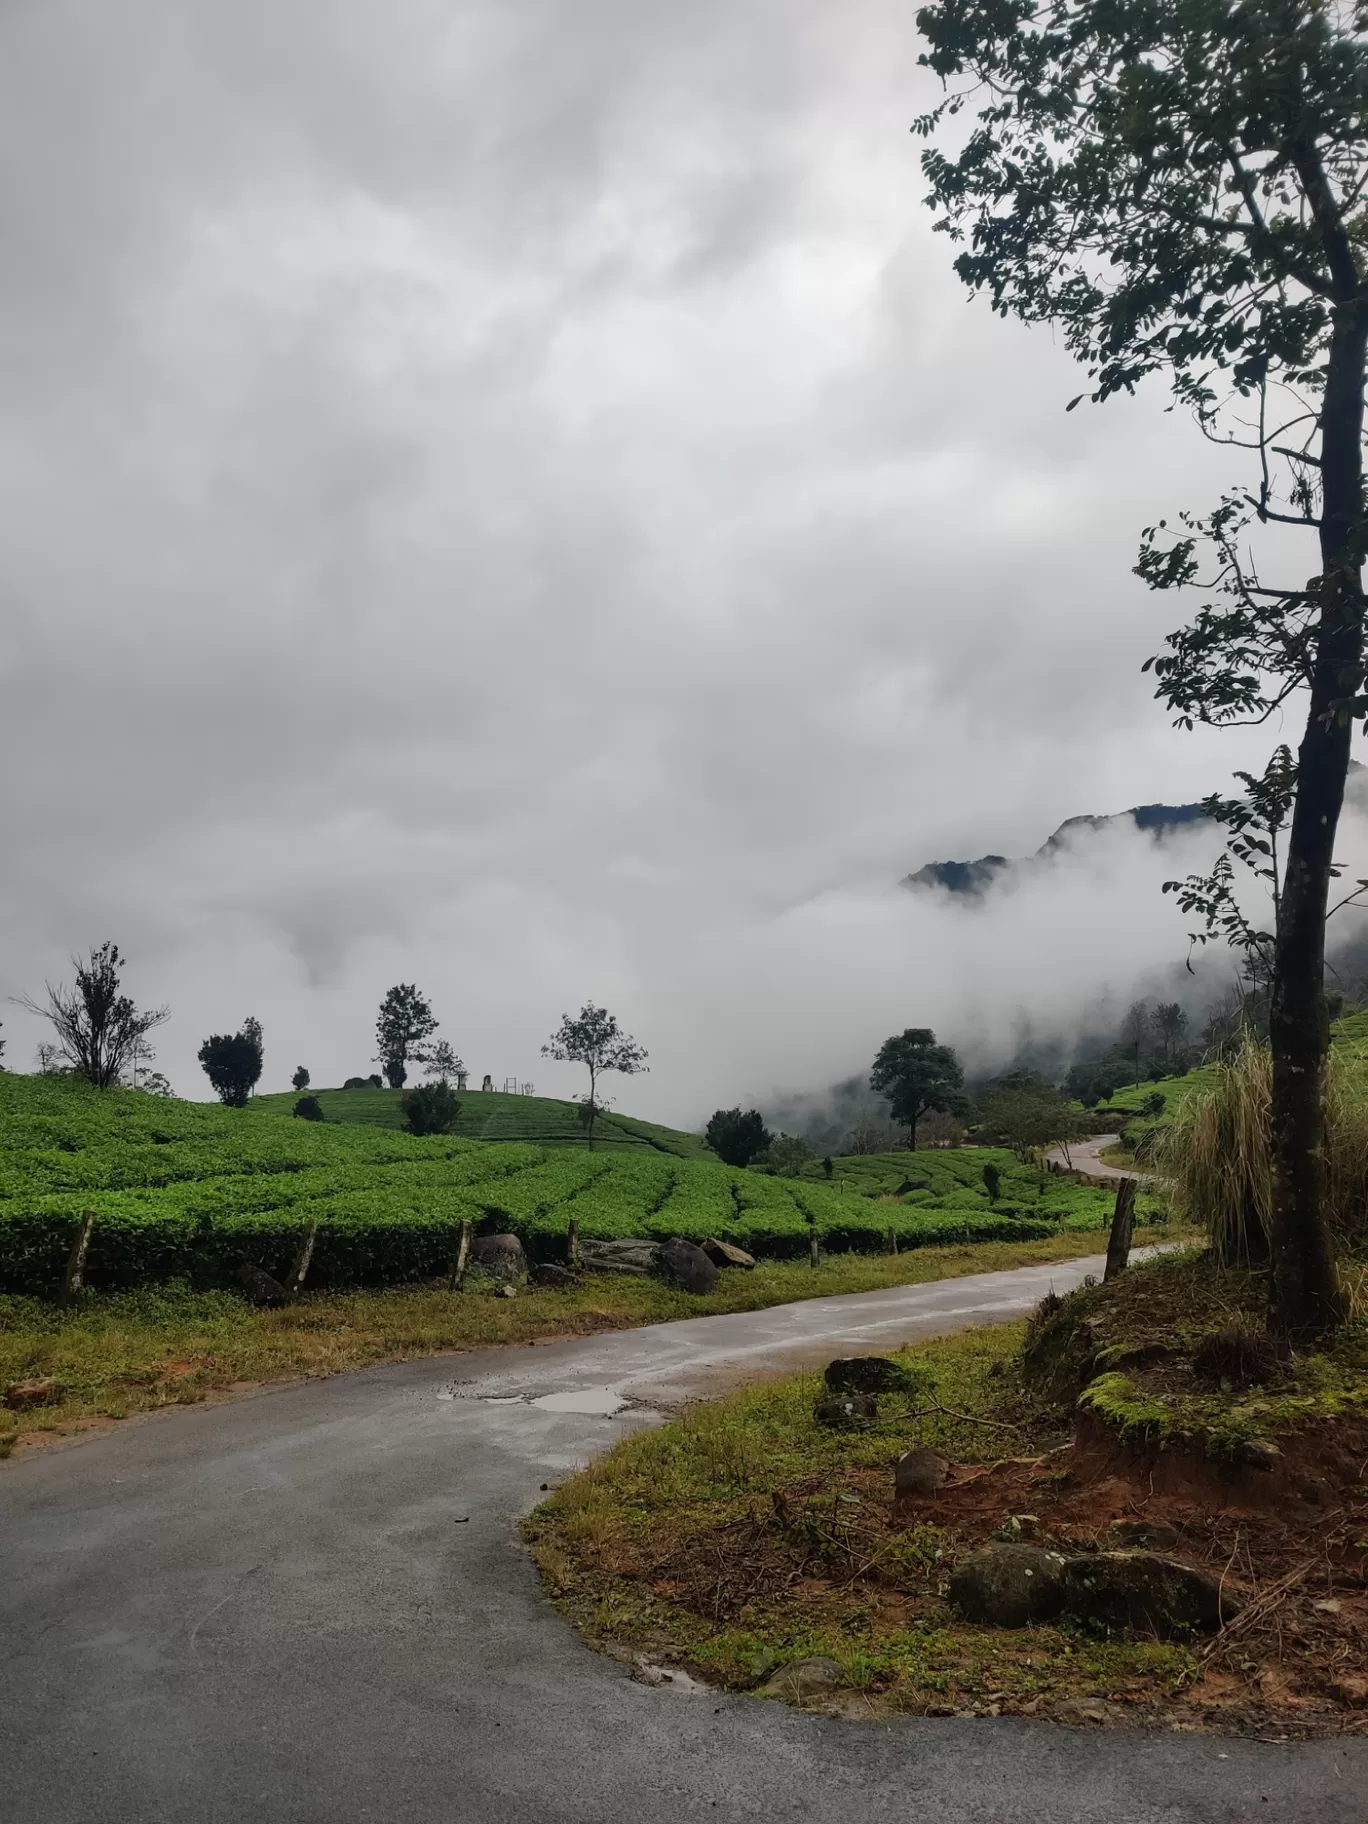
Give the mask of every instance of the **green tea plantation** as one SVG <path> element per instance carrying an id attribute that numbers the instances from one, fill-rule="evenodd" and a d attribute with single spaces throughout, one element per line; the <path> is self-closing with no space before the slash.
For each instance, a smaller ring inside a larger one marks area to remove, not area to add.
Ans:
<path id="1" fill-rule="evenodd" d="M 869 1251 L 947 1242 L 1041 1237 L 1059 1228 L 1100 1229 L 1110 1210 L 1109 1196 L 1021 1167 L 1007 1154 L 982 1150 L 836 1162 L 832 1177 L 775 1178 L 663 1149 L 668 1130 L 622 1122 L 623 1142 L 600 1151 L 529 1139 L 469 1140 L 458 1135 L 419 1139 L 377 1123 L 309 1123 L 253 1105 L 242 1112 L 119 1089 L 98 1094 L 77 1080 L 0 1074 L 0 1290 L 44 1292 L 58 1284 L 83 1211 L 96 1213 L 86 1279 L 94 1286 L 131 1286 L 179 1278 L 199 1285 L 229 1284 L 249 1261 L 279 1275 L 312 1219 L 319 1223 L 310 1284 L 392 1283 L 435 1276 L 449 1265 L 460 1223 L 518 1232 L 533 1258 L 563 1259 L 572 1213 L 584 1238 L 717 1235 L 770 1258 L 802 1255 L 814 1227 L 824 1249 Z M 982 1166 L 992 1159 L 1001 1169 L 1001 1190 L 995 1206 L 983 1185 Z M 920 1179 L 897 1197 L 897 1176 Z"/>

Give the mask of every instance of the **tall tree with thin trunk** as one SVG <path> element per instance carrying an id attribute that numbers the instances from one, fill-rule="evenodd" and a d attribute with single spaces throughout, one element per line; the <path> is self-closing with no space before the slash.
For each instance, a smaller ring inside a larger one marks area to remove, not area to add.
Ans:
<path id="1" fill-rule="evenodd" d="M 56 1051 L 70 1067 L 99 1090 L 118 1085 L 125 1067 L 140 1053 L 146 1034 L 170 1017 L 167 1007 L 140 1011 L 120 987 L 125 960 L 115 944 L 106 942 L 92 949 L 84 960 L 73 956 L 74 982 L 70 985 L 46 983 L 46 1005 L 24 997 L 20 1004 L 50 1021 L 56 1037 Z"/>
<path id="2" fill-rule="evenodd" d="M 601 1109 L 597 1088 L 599 1076 L 607 1072 L 631 1075 L 646 1072 L 648 1052 L 629 1035 L 622 1031 L 615 1016 L 590 1002 L 585 1004 L 578 1016 L 563 1015 L 561 1025 L 542 1049 L 542 1055 L 556 1060 L 579 1063 L 589 1070 L 589 1090 L 582 1107 L 589 1151 L 593 1149 L 595 1120 Z"/>
<path id="3" fill-rule="evenodd" d="M 1365 194 L 1368 189 L 1368 53 L 1363 6 L 1295 0 L 940 0 L 919 12 L 927 65 L 945 81 L 946 98 L 917 124 L 934 143 L 922 159 L 940 226 L 962 244 L 957 271 L 1002 314 L 1055 325 L 1089 373 L 1094 402 L 1162 373 L 1205 433 L 1237 454 L 1241 470 L 1220 506 L 1147 532 L 1137 570 L 1153 588 L 1202 588 L 1207 599 L 1152 664 L 1160 695 L 1181 725 L 1263 722 L 1294 698 L 1305 712 L 1273 945 L 1271 1002 L 1273 1191 L 1269 1326 L 1284 1341 L 1311 1341 L 1336 1322 L 1340 1311 L 1326 1213 L 1324 932 L 1354 719 L 1365 715 L 1363 429 L 1368 337 Z M 1317 553 L 1274 582 L 1261 569 L 1253 534 L 1272 523 L 1306 532 Z"/>
<path id="4" fill-rule="evenodd" d="M 376 1025 L 377 1056 L 391 1089 L 401 1089 L 406 1082 L 408 1061 L 420 1059 L 425 1041 L 436 1031 L 438 1023 L 427 1000 L 413 984 L 398 984 L 388 990 L 380 1007 Z"/>

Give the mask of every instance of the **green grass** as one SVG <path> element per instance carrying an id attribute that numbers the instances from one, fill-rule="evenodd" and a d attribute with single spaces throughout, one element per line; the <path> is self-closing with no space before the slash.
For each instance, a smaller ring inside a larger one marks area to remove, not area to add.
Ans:
<path id="1" fill-rule="evenodd" d="M 788 1180 L 678 1156 L 644 1143 L 597 1151 L 523 1139 L 418 1138 L 375 1123 L 307 1123 L 257 1105 L 239 1111 L 119 1090 L 97 1093 L 77 1080 L 0 1074 L 0 1289 L 44 1293 L 57 1284 L 82 1211 L 97 1213 L 87 1277 L 95 1285 L 143 1285 L 180 1277 L 201 1285 L 229 1284 L 246 1261 L 283 1275 L 311 1221 L 319 1223 L 311 1284 L 400 1283 L 432 1277 L 448 1264 L 462 1220 L 516 1231 L 534 1256 L 563 1259 L 572 1214 L 585 1238 L 717 1235 L 772 1258 L 805 1254 L 812 1228 L 828 1251 L 867 1251 L 978 1240 L 1039 1238 L 1063 1226 L 1080 1232 L 1106 1225 L 1110 1196 L 1018 1166 L 1010 1155 L 971 1151 L 848 1163 L 829 1184 L 819 1176 Z M 1009 1193 L 992 1205 L 981 1179 L 984 1162 L 998 1160 Z M 883 1201 L 889 1178 L 904 1172 L 918 1180 L 904 1197 Z"/>
<path id="2" fill-rule="evenodd" d="M 1058 1422 L 1024 1394 L 1013 1369 L 1024 1326 L 1012 1325 L 953 1337 L 899 1353 L 914 1382 L 910 1394 L 880 1400 L 880 1425 L 861 1432 L 833 1432 L 813 1422 L 821 1376 L 806 1373 L 694 1408 L 669 1425 L 630 1437 L 558 1488 L 524 1525 L 547 1586 L 561 1610 L 598 1646 L 691 1665 L 727 1689 L 751 1690 L 785 1663 L 820 1654 L 836 1659 L 871 1714 L 892 1712 L 1033 1710 L 1061 1699 L 1143 1684 L 1163 1696 L 1191 1671 L 1194 1656 L 1185 1646 L 1091 1633 L 1065 1622 L 1015 1632 L 960 1624 L 944 1600 L 945 1577 L 964 1545 L 949 1525 L 890 1511 L 893 1463 L 913 1443 L 931 1445 L 960 1465 L 986 1464 L 1007 1454 L 1029 1457 L 1053 1442 Z M 947 1410 L 920 1418 L 898 1416 L 935 1403 Z"/>
<path id="3" fill-rule="evenodd" d="M 139 1411 L 203 1402 L 238 1386 L 330 1373 L 441 1352 L 570 1335 L 944 1279 L 1078 1256 L 1081 1244 L 1073 1235 L 1061 1234 L 1040 1241 L 922 1249 L 895 1257 L 846 1255 L 824 1258 L 816 1271 L 805 1264 L 764 1262 L 753 1271 L 723 1273 L 714 1292 L 701 1298 L 683 1294 L 654 1279 L 604 1275 L 567 1288 L 529 1288 L 513 1300 L 490 1296 L 478 1285 L 456 1296 L 440 1285 L 309 1294 L 280 1310 L 256 1310 L 235 1293 L 170 1284 L 141 1290 L 90 1293 L 69 1309 L 45 1299 L 0 1294 L 0 1390 L 35 1378 L 55 1381 L 53 1403 L 21 1413 L 0 1409 L 0 1457 L 22 1440 L 62 1435 Z"/>
<path id="4" fill-rule="evenodd" d="M 543 1145 L 587 1147 L 586 1137 L 579 1118 L 579 1104 L 565 1100 L 468 1089 L 459 1095 L 460 1111 L 454 1132 L 457 1138 L 484 1141 L 526 1141 Z M 609 1112 L 598 1117 L 595 1127 L 595 1149 L 645 1148 L 688 1159 L 716 1161 L 703 1137 Z M 405 1126 L 401 1105 L 403 1091 L 370 1088 L 358 1090 L 326 1089 L 306 1092 L 316 1096 L 327 1122 L 399 1130 Z M 253 1111 L 289 1116 L 299 1096 L 292 1092 L 254 1097 Z"/>

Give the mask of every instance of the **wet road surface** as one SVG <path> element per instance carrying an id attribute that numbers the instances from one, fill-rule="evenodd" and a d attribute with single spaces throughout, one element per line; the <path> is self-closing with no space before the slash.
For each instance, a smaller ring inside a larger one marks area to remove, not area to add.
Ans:
<path id="1" fill-rule="evenodd" d="M 232 1403 L 169 1413 L 11 1464 L 0 1473 L 0 1816 L 9 1824 L 570 1824 L 683 1824 L 722 1819 L 861 1824 L 929 1818 L 942 1824 L 1235 1824 L 1361 1824 L 1368 1812 L 1368 1743 L 1284 1747 L 1168 1733 L 1105 1733 L 1002 1719 L 835 1722 L 746 1697 L 652 1688 L 586 1648 L 546 1602 L 514 1528 L 542 1487 L 690 1397 L 811 1363 L 1022 1313 L 1052 1284 L 1062 1290 L 1101 1261 L 1051 1265 L 556 1343 L 417 1361 L 274 1390 Z"/>

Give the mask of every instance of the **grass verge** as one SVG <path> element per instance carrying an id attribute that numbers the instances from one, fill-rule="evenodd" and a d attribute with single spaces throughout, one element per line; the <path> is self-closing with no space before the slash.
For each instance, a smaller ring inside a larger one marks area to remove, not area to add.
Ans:
<path id="1" fill-rule="evenodd" d="M 526 1532 L 552 1599 L 594 1644 L 616 1655 L 679 1663 L 727 1690 L 755 1690 L 787 1663 L 821 1655 L 842 1667 L 845 1688 L 812 1700 L 844 1714 L 1042 1715 L 1087 1722 L 1124 1721 L 1282 1737 L 1368 1731 L 1368 1499 L 1359 1466 L 1368 1449 L 1362 1418 L 1368 1366 L 1360 1338 L 1347 1336 L 1330 1356 L 1299 1359 L 1246 1393 L 1228 1382 L 1221 1352 L 1205 1389 L 1184 1387 L 1212 1350 L 1253 1296 L 1246 1277 L 1220 1274 L 1206 1258 L 1188 1253 L 1066 1298 L 1040 1355 L 1041 1323 L 1031 1325 L 1036 1372 L 1023 1367 L 1024 1325 L 968 1333 L 902 1352 L 915 1392 L 881 1399 L 879 1421 L 863 1431 L 832 1432 L 814 1423 L 815 1373 L 744 1391 L 627 1440 L 562 1485 L 526 1522 Z M 959 1558 L 1000 1537 L 1035 1540 L 1067 1555 L 1140 1547 L 1204 1568 L 1244 1602 L 1236 1624 L 1213 1636 L 1155 1637 L 1070 1619 L 1013 1630 L 965 1624 L 947 1603 L 948 1575 Z M 1167 1438 L 1128 1433 L 1128 1412 L 1092 1402 L 1072 1435 L 1079 1381 L 1103 1394 L 1138 1348 L 1146 1379 L 1132 1392 L 1175 1416 Z M 911 1445 L 930 1445 L 952 1461 L 951 1481 L 937 1495 L 894 1502 L 893 1465 Z M 1242 1419 L 1220 1435 L 1276 1439 L 1274 1468 L 1235 1465 L 1210 1432 L 1220 1405 Z"/>
<path id="2" fill-rule="evenodd" d="M 794 1263 L 761 1263 L 754 1271 L 723 1273 L 713 1294 L 693 1298 L 652 1279 L 594 1276 L 573 1288 L 531 1288 L 510 1301 L 473 1291 L 452 1296 L 441 1284 L 307 1296 L 281 1310 L 257 1310 L 233 1293 L 194 1291 L 176 1284 L 135 1292 L 91 1294 L 72 1310 L 35 1298 L 0 1294 L 0 1393 L 24 1382 L 51 1381 L 50 1403 L 19 1412 L 0 1406 L 0 1455 L 145 1411 L 194 1403 L 257 1385 L 337 1372 L 430 1354 L 607 1330 L 721 1312 L 758 1309 L 803 1298 L 873 1290 L 1077 1257 L 1092 1239 L 1066 1232 L 1040 1241 L 927 1248 L 892 1256 L 842 1255 L 825 1259 L 817 1269 Z"/>

